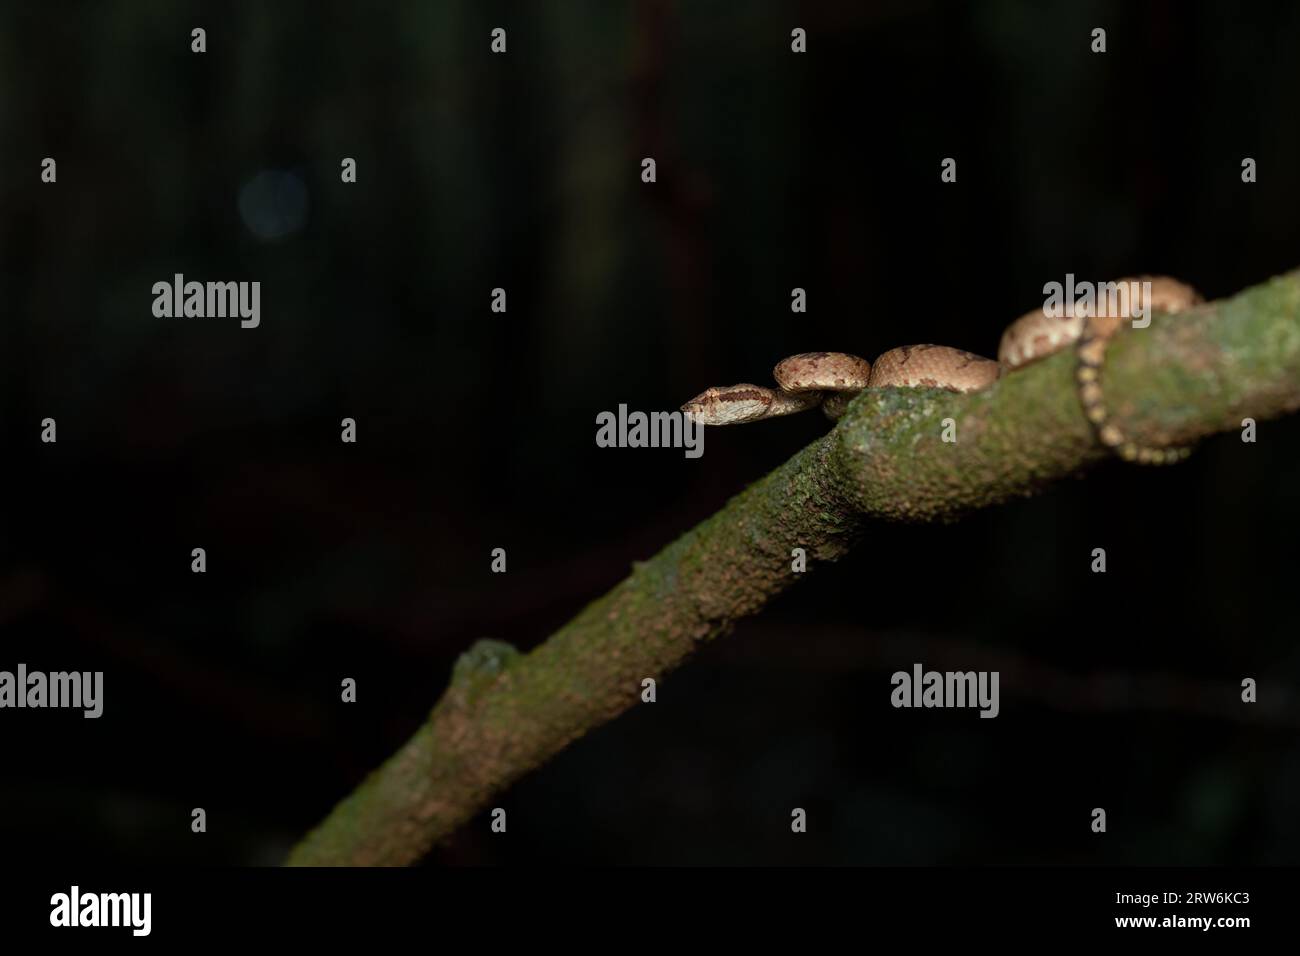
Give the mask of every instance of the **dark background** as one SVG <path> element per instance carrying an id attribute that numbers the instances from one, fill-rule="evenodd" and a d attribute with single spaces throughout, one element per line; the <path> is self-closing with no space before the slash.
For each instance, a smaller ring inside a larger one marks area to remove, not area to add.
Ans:
<path id="1" fill-rule="evenodd" d="M 0 6 L 0 401 L 5 495 L 0 514 L 0 668 L 105 670 L 105 713 L 0 711 L 0 859 L 276 864 L 292 842 L 411 734 L 441 692 L 456 656 L 484 636 L 530 648 L 643 560 L 826 429 L 818 414 L 707 432 L 705 454 L 594 447 L 599 410 L 673 408 L 709 384 L 767 380 L 776 359 L 813 348 L 876 354 L 899 344 L 934 341 L 993 355 L 1003 326 L 1040 302 L 1045 281 L 1168 272 L 1219 298 L 1300 265 L 1297 4 L 1151 3 L 438 2 L 6 3 Z M 1295 863 L 1300 860 L 1300 662 L 1293 639 L 1300 420 L 1262 423 L 1257 445 L 1221 435 L 1176 469 L 1115 464 L 950 527 L 873 526 L 866 547 L 808 579 L 660 684 L 659 698 L 583 739 L 502 797 L 510 833 L 492 836 L 485 813 L 429 862 L 802 863 Z M 999 668 L 1002 715 L 891 709 L 889 675 L 917 661 L 936 669 Z M 261 280 L 263 321 L 153 318 L 151 285 L 179 271 L 194 280 Z M 1261 704 L 1239 704 L 1243 676 L 1259 679 Z M 506 27 L 509 53 L 489 54 L 489 30 Z M 793 806 L 810 811 L 809 833 L 789 833 Z M 792 287 L 808 289 L 809 314 L 790 314 Z M 489 573 L 491 548 L 508 549 L 508 574 Z M 659 183 L 640 183 L 641 157 L 658 159 Z M 809 30 L 809 53 L 790 53 L 792 27 Z M 1092 807 L 1108 809 L 1109 833 L 1089 832 Z M 359 680 L 358 704 L 338 701 L 343 677 Z M 342 417 L 358 419 L 358 444 L 339 442 Z M 43 417 L 58 419 L 58 445 L 39 442 Z M 1107 548 L 1109 573 L 1089 573 L 1092 548 Z M 57 158 L 58 184 L 39 182 L 42 157 Z M 208 30 L 208 53 L 189 53 L 192 27 Z M 358 183 L 339 182 L 342 157 L 358 159 Z M 207 809 L 209 833 L 190 833 L 191 808 Z M 207 548 L 208 573 L 190 573 L 191 548 Z M 1108 53 L 1089 53 L 1094 26 L 1108 29 Z M 507 289 L 508 314 L 488 310 L 494 286 Z M 1242 157 L 1258 160 L 1259 182 L 1241 183 Z M 958 183 L 939 182 L 945 156 L 958 159 Z"/>

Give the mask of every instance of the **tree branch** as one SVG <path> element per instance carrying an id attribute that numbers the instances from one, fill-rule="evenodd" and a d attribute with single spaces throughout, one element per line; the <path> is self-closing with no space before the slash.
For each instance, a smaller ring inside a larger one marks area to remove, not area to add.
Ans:
<path id="1" fill-rule="evenodd" d="M 1107 457 L 1082 414 L 1074 386 L 1072 355 L 1065 352 L 1010 375 L 984 391 L 963 395 L 933 390 L 864 391 L 834 429 L 727 503 L 722 510 L 673 542 L 526 656 L 499 642 L 480 642 L 457 662 L 451 684 L 417 733 L 293 849 L 288 862 L 295 865 L 391 865 L 417 862 L 432 846 L 488 805 L 489 799 L 588 731 L 614 718 L 638 701 L 644 677 L 660 677 L 682 663 L 700 643 L 719 637 L 793 583 L 791 549 L 804 547 L 811 566 L 843 556 L 868 520 L 948 520 L 1038 488 Z M 1182 443 L 1240 426 L 1244 416 L 1260 421 L 1300 409 L 1300 270 L 1175 317 L 1156 315 L 1148 328 L 1119 334 L 1110 346 L 1103 375 L 1111 411 L 1137 441 L 1151 444 Z M 956 421 L 956 443 L 940 440 L 945 418 Z"/>

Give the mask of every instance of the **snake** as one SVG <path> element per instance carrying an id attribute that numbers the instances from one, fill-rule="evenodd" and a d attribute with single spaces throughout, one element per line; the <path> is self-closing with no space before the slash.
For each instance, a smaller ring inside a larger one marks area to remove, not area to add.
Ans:
<path id="1" fill-rule="evenodd" d="M 1192 286 L 1165 275 L 1121 278 L 1114 283 L 1128 300 L 1128 308 L 1069 306 L 1058 316 L 1044 307 L 1026 313 L 1004 329 L 996 360 L 948 346 L 928 344 L 897 347 L 882 354 L 873 363 L 857 355 L 841 352 L 806 352 L 783 358 L 773 369 L 774 388 L 747 383 L 710 387 L 680 407 L 701 425 L 730 425 L 769 419 L 819 408 L 833 422 L 844 416 L 850 402 L 866 389 L 927 388 L 966 393 L 984 390 L 1003 377 L 1072 346 L 1075 354 L 1075 386 L 1084 414 L 1101 444 L 1126 461 L 1154 465 L 1174 463 L 1188 457 L 1191 448 L 1151 446 L 1132 441 L 1107 405 L 1101 381 L 1107 344 L 1122 327 L 1124 317 L 1146 309 L 1171 315 L 1185 311 L 1205 301 Z"/>

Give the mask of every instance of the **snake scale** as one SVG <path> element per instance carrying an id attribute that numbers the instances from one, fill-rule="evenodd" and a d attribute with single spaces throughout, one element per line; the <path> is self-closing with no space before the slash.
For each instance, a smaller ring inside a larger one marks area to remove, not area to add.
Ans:
<path id="1" fill-rule="evenodd" d="M 899 387 L 937 388 L 970 393 L 988 387 L 1001 377 L 1071 346 L 1076 350 L 1076 386 L 1083 410 L 1101 443 L 1126 460 L 1144 464 L 1169 464 L 1184 459 L 1191 451 L 1182 447 L 1151 447 L 1132 442 L 1108 410 L 1100 375 L 1108 342 L 1121 327 L 1125 317 L 1147 310 L 1174 315 L 1204 301 L 1193 287 L 1167 276 L 1144 276 L 1117 280 L 1113 285 L 1129 296 L 1123 307 L 1067 308 L 1058 316 L 1043 307 L 1023 315 L 1004 330 L 996 361 L 951 347 L 928 344 L 897 347 L 879 356 L 874 363 L 853 354 L 834 352 L 807 352 L 785 358 L 774 367 L 775 388 L 748 384 L 709 388 L 683 405 L 681 410 L 705 425 L 737 424 L 772 418 L 820 407 L 832 422 L 843 415 L 850 401 L 864 389 Z"/>

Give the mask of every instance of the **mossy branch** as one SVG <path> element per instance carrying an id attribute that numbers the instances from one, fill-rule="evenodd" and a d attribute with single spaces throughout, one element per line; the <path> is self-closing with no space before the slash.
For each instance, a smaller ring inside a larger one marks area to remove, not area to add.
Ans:
<path id="1" fill-rule="evenodd" d="M 439 840 L 488 806 L 489 799 L 588 731 L 618 716 L 639 700 L 643 678 L 662 676 L 684 662 L 700 643 L 715 639 L 793 583 L 791 549 L 804 547 L 811 568 L 844 555 L 867 520 L 945 520 L 1034 490 L 1107 457 L 1082 414 L 1074 387 L 1072 355 L 1067 352 L 1012 374 L 983 392 L 965 395 L 929 390 L 884 390 L 862 394 L 835 428 L 730 501 L 722 510 L 669 545 L 526 656 L 499 642 L 481 642 L 459 661 L 450 686 L 415 735 L 298 844 L 287 861 L 295 865 L 396 865 L 416 862 Z M 1298 271 L 1174 317 L 1156 315 L 1148 328 L 1121 333 L 1110 346 L 1103 374 L 1109 407 L 1132 437 L 1147 444 L 1185 443 L 1240 426 L 1243 418 L 1267 419 L 1300 409 L 1300 275 Z M 957 442 L 941 441 L 945 418 L 956 422 Z"/>

